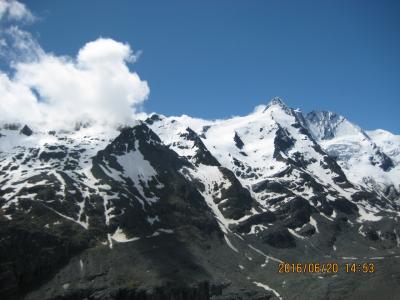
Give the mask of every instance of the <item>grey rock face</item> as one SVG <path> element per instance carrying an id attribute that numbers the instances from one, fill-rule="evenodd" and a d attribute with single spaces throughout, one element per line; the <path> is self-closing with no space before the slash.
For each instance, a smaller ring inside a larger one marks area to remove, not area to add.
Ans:
<path id="1" fill-rule="evenodd" d="M 27 125 L 23 125 L 25 126 L 20 130 L 20 134 L 23 134 L 27 136 L 31 136 L 33 133 L 33 132 Z"/>

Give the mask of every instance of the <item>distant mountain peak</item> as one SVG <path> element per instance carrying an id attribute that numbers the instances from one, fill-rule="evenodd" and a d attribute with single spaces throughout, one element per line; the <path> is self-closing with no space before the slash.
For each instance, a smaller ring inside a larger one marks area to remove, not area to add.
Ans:
<path id="1" fill-rule="evenodd" d="M 342 116 L 333 112 L 327 111 L 310 111 L 306 116 L 307 123 L 313 134 L 317 139 L 321 139 L 325 140 L 328 139 L 332 139 L 336 135 L 336 131 L 339 125 L 347 120 Z"/>
<path id="2" fill-rule="evenodd" d="M 279 97 L 275 97 L 270 100 L 270 101 L 267 105 L 264 111 L 265 112 L 272 108 L 277 107 L 278 107 L 284 111 L 288 114 L 291 115 L 293 114 L 291 108 L 289 108 L 283 100 Z"/>
<path id="3" fill-rule="evenodd" d="M 267 106 L 267 108 L 271 106 L 277 105 L 282 107 L 286 107 L 287 109 L 287 105 L 284 102 L 280 97 L 275 97 L 271 99 Z"/>
<path id="4" fill-rule="evenodd" d="M 307 114 L 307 119 L 322 119 L 331 121 L 338 120 L 344 120 L 346 119 L 342 116 L 334 112 L 328 111 L 319 111 L 313 110 Z"/>

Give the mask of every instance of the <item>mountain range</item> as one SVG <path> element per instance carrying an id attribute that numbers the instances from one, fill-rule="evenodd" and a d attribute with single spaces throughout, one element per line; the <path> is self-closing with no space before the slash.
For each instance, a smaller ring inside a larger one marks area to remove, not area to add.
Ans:
<path id="1" fill-rule="evenodd" d="M 315 111 L 305 114 L 298 109 L 289 108 L 280 98 L 274 98 L 266 105 L 259 105 L 250 115 L 210 121 L 187 116 L 171 117 L 155 114 L 143 115 L 132 123 L 118 128 L 100 127 L 82 122 L 72 131 L 37 128 L 32 124 L 0 122 L 0 299 L 265 299 L 397 299 L 400 290 L 400 137 L 384 130 L 366 131 L 335 112 Z M 337 271 L 322 269 L 318 273 L 314 268 L 333 265 L 339 266 Z"/>

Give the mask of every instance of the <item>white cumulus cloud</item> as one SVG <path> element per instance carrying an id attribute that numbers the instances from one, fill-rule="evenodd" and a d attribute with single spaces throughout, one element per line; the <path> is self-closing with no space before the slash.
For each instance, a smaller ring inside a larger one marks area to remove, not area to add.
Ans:
<path id="1" fill-rule="evenodd" d="M 147 82 L 142 80 L 137 73 L 130 69 L 131 65 L 137 58 L 128 44 L 122 43 L 109 38 L 101 38 L 87 43 L 79 51 L 75 57 L 67 56 L 60 56 L 44 51 L 35 38 L 28 32 L 22 29 L 17 25 L 20 21 L 34 18 L 31 12 L 22 4 L 16 1 L 0 0 L 0 21 L 8 20 L 0 24 L 0 56 L 8 66 L 4 72 L 0 71 L 0 125 L 6 123 L 25 123 L 33 127 L 39 127 L 45 129 L 71 129 L 80 123 L 88 123 L 97 125 L 116 126 L 129 124 L 144 102 L 148 97 L 150 91 Z"/>
<path id="2" fill-rule="evenodd" d="M 37 106 L 41 114 L 41 120 L 34 120 L 56 128 L 73 126 L 78 122 L 87 122 L 113 125 L 126 124 L 131 120 L 136 108 L 142 104 L 148 97 L 149 89 L 147 82 L 141 80 L 137 73 L 130 71 L 127 64 L 133 57 L 130 47 L 126 44 L 120 43 L 113 40 L 100 38 L 95 41 L 87 43 L 79 52 L 75 59 L 68 57 L 59 57 L 48 54 L 43 55 L 36 61 L 25 63 L 20 63 L 15 66 L 16 72 L 14 76 L 14 82 L 34 90 L 37 97 Z"/>
<path id="3" fill-rule="evenodd" d="M 33 21 L 34 17 L 32 13 L 27 9 L 25 5 L 15 0 L 0 0 L 0 20 L 9 19 L 9 20 L 26 21 Z"/>
<path id="4" fill-rule="evenodd" d="M 15 72 L 10 76 L 4 73 L 0 74 L 0 121 L 25 123 L 47 128 L 60 129 L 72 129 L 78 122 L 115 126 L 130 123 L 133 115 L 149 95 L 149 88 L 147 82 L 140 79 L 137 73 L 130 70 L 127 64 L 135 58 L 129 45 L 109 39 L 100 38 L 84 45 L 75 58 L 69 57 L 60 57 L 34 49 L 35 54 L 31 60 L 15 63 L 13 67 Z"/>

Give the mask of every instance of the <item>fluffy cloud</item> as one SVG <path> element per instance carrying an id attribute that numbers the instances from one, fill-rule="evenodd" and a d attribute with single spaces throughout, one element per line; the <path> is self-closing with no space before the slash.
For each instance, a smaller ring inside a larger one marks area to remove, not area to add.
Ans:
<path id="1" fill-rule="evenodd" d="M 79 52 L 76 58 L 66 57 L 59 57 L 44 53 L 34 60 L 29 62 L 21 62 L 14 65 L 15 73 L 11 78 L 5 74 L 0 74 L 0 120 L 4 122 L 23 122 L 42 127 L 60 129 L 69 129 L 81 122 L 115 126 L 129 123 L 137 108 L 147 99 L 149 92 L 147 82 L 141 80 L 137 73 L 130 71 L 127 64 L 134 59 L 130 46 L 113 40 L 100 38 L 92 42 L 87 43 Z"/>
<path id="2" fill-rule="evenodd" d="M 11 25 L 5 28 L 0 28 L 0 58 L 7 62 L 11 67 L 17 62 L 27 62 L 35 60 L 44 55 L 45 53 L 36 40 L 32 36 L 30 33 L 21 29 L 16 25 Z"/>
<path id="3" fill-rule="evenodd" d="M 121 43 L 111 39 L 100 38 L 84 45 L 75 57 L 57 56 L 44 51 L 30 33 L 21 29 L 15 24 L 2 30 L 2 35 L 0 41 L 0 53 L 10 65 L 11 72 L 0 72 L 0 123 L 10 122 L 27 123 L 34 127 L 39 127 L 47 129 L 73 129 L 77 123 L 89 123 L 98 125 L 115 126 L 126 124 L 132 121 L 132 117 L 149 95 L 149 88 L 147 82 L 140 79 L 137 73 L 130 70 L 130 66 L 137 58 L 128 44 Z M 20 2 L 0 0 L 0 16 L 16 19 L 31 13 Z"/>
<path id="4" fill-rule="evenodd" d="M 20 63 L 15 66 L 16 72 L 13 79 L 14 83 L 30 89 L 32 94 L 37 98 L 36 105 L 42 118 L 33 120 L 37 123 L 55 128 L 73 127 L 77 122 L 96 122 L 102 125 L 113 125 L 126 124 L 131 120 L 136 108 L 142 104 L 147 98 L 149 93 L 149 88 L 146 82 L 141 80 L 137 74 L 129 70 L 127 63 L 134 57 L 129 46 L 110 39 L 99 39 L 85 45 L 79 52 L 76 59 L 65 57 L 58 57 L 47 54 L 41 56 L 37 61 Z"/>
<path id="5" fill-rule="evenodd" d="M 28 21 L 32 21 L 35 19 L 34 18 L 31 12 L 27 9 L 25 5 L 17 1 L 13 0 L 0 0 L 0 20 L 4 20 L 5 19 L 22 21 L 23 20 Z"/>

